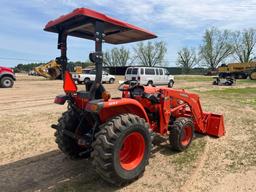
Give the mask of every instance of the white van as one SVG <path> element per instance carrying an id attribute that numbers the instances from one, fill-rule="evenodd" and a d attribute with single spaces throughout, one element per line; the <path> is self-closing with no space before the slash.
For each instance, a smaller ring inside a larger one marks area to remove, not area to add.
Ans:
<path id="1" fill-rule="evenodd" d="M 125 74 L 125 80 L 137 80 L 142 85 L 167 85 L 170 87 L 172 87 L 174 83 L 174 76 L 170 75 L 166 68 L 153 67 L 128 67 Z"/>

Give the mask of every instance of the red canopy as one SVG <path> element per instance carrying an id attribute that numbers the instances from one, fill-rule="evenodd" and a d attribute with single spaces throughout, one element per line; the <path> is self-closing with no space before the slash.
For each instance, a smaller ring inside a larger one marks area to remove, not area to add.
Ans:
<path id="1" fill-rule="evenodd" d="M 98 20 L 99 21 L 104 21 L 105 25 L 104 33 L 106 33 L 105 42 L 113 44 L 118 44 L 127 43 L 144 40 L 155 38 L 158 36 L 141 28 L 135 26 L 113 18 L 98 12 L 85 8 L 79 8 L 66 15 L 61 16 L 55 20 L 51 21 L 46 25 L 44 30 L 52 32 L 58 33 L 59 29 L 65 29 L 69 35 L 82 38 L 89 39 L 94 39 L 94 22 Z"/>

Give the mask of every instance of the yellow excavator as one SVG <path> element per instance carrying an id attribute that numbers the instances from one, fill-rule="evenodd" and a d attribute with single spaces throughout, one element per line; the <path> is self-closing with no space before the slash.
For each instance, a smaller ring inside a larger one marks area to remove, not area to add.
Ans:
<path id="1" fill-rule="evenodd" d="M 61 79 L 62 74 L 61 69 L 61 65 L 56 62 L 56 60 L 52 60 L 48 62 L 48 63 L 40 65 L 40 66 L 34 68 L 34 71 L 39 75 L 51 80 L 60 79 Z"/>

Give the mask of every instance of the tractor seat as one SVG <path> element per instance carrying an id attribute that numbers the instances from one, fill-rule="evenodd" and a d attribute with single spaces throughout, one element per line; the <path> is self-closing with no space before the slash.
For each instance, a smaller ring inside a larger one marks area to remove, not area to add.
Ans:
<path id="1" fill-rule="evenodd" d="M 93 81 L 90 81 L 85 84 L 86 88 L 86 91 L 80 91 L 77 93 L 79 97 L 84 98 L 90 98 L 90 90 L 93 84 Z M 105 89 L 102 85 L 98 87 L 95 92 L 95 99 L 102 99 L 102 94 L 105 90 Z"/>
<path id="2" fill-rule="evenodd" d="M 151 101 L 152 104 L 156 104 L 160 103 L 160 98 L 155 94 L 145 93 L 144 92 L 143 97 L 146 98 Z"/>

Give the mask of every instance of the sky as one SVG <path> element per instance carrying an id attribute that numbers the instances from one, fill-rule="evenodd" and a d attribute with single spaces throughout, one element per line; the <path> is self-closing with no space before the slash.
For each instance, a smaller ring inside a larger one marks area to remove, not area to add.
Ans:
<path id="1" fill-rule="evenodd" d="M 214 26 L 221 29 L 240 30 L 247 28 L 255 28 L 256 8 L 256 0 L 163 0 L 66 0 L 24 0 L 20 1 L 4 0 L 0 0 L 1 9 L 0 14 L 0 65 L 12 67 L 20 63 L 41 62 L 46 62 L 59 56 L 59 50 L 57 50 L 57 34 L 42 31 L 47 22 L 71 11 L 76 8 L 84 7 L 92 9 L 143 28 L 155 33 L 158 37 L 157 41 L 166 41 L 168 51 L 165 59 L 170 67 L 176 65 L 177 53 L 182 47 L 191 47 L 196 48 L 201 44 L 203 34 L 205 30 Z M 75 38 L 68 38 L 68 58 L 72 61 L 84 61 L 88 59 L 88 53 L 94 50 L 94 45 L 91 41 Z M 103 50 L 109 50 L 116 46 L 104 44 Z M 135 46 L 135 42 L 123 46 L 131 49 Z"/>

